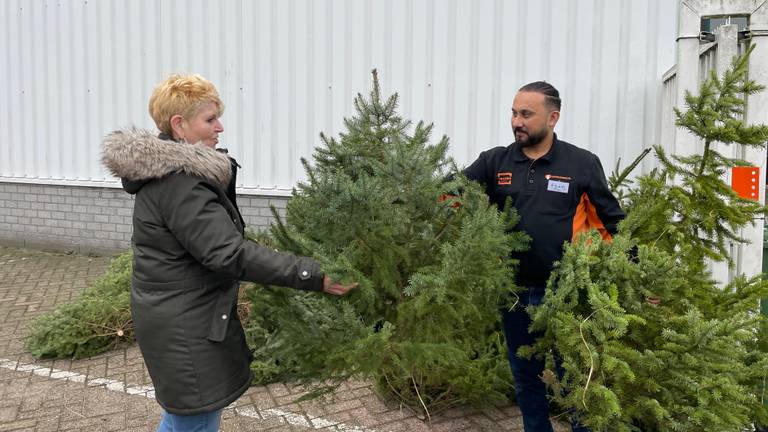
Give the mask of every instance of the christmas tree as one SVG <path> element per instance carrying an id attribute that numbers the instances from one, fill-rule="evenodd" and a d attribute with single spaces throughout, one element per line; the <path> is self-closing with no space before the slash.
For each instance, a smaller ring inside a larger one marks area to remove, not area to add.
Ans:
<path id="1" fill-rule="evenodd" d="M 133 254 L 129 251 L 114 258 L 106 274 L 86 289 L 74 300 L 36 318 L 29 326 L 29 333 L 25 341 L 26 347 L 34 357 L 79 358 L 89 357 L 111 349 L 121 343 L 133 341 L 133 327 L 130 310 L 130 285 Z"/>
<path id="2" fill-rule="evenodd" d="M 513 263 L 509 258 L 511 251 L 526 248 L 526 235 L 510 230 L 517 221 L 512 213 L 502 214 L 492 207 L 480 186 L 463 178 L 447 155 L 448 138 L 430 145 L 431 127 L 421 122 L 414 126 L 397 115 L 397 95 L 384 99 L 374 70 L 371 96 L 355 98 L 355 116 L 345 119 L 346 131 L 334 139 L 321 134 L 323 145 L 315 150 L 312 163 L 303 160 L 308 180 L 300 184 L 287 205 L 285 221 L 278 220 L 271 232 L 275 248 L 319 259 L 325 273 L 338 280 L 359 282 L 360 286 L 343 299 L 265 287 L 250 291 L 253 313 L 247 332 L 256 353 L 255 372 L 263 380 L 291 377 L 307 383 L 326 382 L 328 387 L 315 385 L 313 395 L 332 389 L 335 384 L 352 377 L 372 380 L 383 395 L 388 395 L 426 415 L 461 403 L 482 403 L 505 400 L 512 384 L 497 310 L 513 301 Z"/>
<path id="3" fill-rule="evenodd" d="M 647 175 L 640 176 L 623 196 L 628 216 L 611 243 L 603 242 L 595 232 L 568 245 L 548 283 L 545 305 L 531 310 L 534 319 L 533 328 L 545 331 L 544 339 L 523 353 L 549 357 L 550 368 L 545 377 L 560 405 L 577 413 L 581 422 L 597 431 L 748 431 L 755 424 L 768 424 L 765 402 L 768 355 L 758 341 L 762 318 L 759 314 L 759 298 L 768 296 L 768 285 L 759 278 L 738 277 L 724 287 L 718 287 L 707 268 L 707 260 L 731 262 L 727 241 L 744 242 L 737 232 L 767 211 L 762 204 L 739 197 L 722 179 L 727 169 L 748 164 L 717 152 L 714 143 L 763 147 L 768 139 L 768 125 L 746 125 L 743 120 L 745 96 L 763 90 L 761 86 L 746 77 L 750 47 L 721 78 L 714 73 L 702 84 L 698 96 L 686 93 L 687 111 L 676 110 L 677 124 L 703 140 L 703 153 L 686 156 L 668 156 L 658 146 L 655 150 L 660 166 Z M 562 365 L 561 373 L 556 373 L 553 347 Z"/>

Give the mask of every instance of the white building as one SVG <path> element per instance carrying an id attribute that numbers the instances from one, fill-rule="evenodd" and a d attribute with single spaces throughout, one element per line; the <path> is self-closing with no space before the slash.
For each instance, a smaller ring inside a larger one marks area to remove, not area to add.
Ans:
<path id="1" fill-rule="evenodd" d="M 370 91 L 370 70 L 377 67 L 385 93 L 399 92 L 403 117 L 435 123 L 435 140 L 444 133 L 451 138 L 451 153 L 460 165 L 468 164 L 483 150 L 512 142 L 509 120 L 512 97 L 521 85 L 537 80 L 548 80 L 560 90 L 564 105 L 557 131 L 561 138 L 599 154 L 607 172 L 612 170 L 617 160 L 630 161 L 646 147 L 660 142 L 665 122 L 663 75 L 678 62 L 677 38 L 684 54 L 699 48 L 699 29 L 689 26 L 693 15 L 743 15 L 762 18 L 761 1 L 627 0 L 419 0 L 382 1 L 366 0 L 130 0 L 1 0 L 0 5 L 0 165 L 0 243 L 87 251 L 123 249 L 129 246 L 132 201 L 99 163 L 101 136 L 125 125 L 154 128 L 145 106 L 154 84 L 172 72 L 198 72 L 217 84 L 226 105 L 222 142 L 243 166 L 238 190 L 246 223 L 262 227 L 269 224 L 267 204 L 281 205 L 303 173 L 299 160 L 320 144 L 319 131 L 333 136 L 342 131 L 344 116 L 352 115 L 354 95 Z M 676 87 L 665 87 L 670 96 L 685 84 L 693 84 L 689 66 L 678 66 Z M 749 18 L 755 30 L 766 21 Z"/>

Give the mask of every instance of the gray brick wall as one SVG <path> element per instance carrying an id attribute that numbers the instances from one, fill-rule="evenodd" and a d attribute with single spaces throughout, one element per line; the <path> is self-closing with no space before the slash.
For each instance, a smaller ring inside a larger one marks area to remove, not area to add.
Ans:
<path id="1" fill-rule="evenodd" d="M 0 182 L 0 244 L 29 248 L 104 254 L 129 249 L 132 230 L 133 198 L 121 189 L 47 185 L 38 185 Z M 270 205 L 275 206 L 283 216 L 287 199 L 283 197 L 251 196 L 240 195 L 237 200 L 247 226 L 256 229 L 266 229 L 272 221 Z"/>

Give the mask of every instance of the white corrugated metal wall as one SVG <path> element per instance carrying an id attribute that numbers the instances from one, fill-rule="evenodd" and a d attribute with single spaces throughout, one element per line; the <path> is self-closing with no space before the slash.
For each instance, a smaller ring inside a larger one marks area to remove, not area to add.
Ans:
<path id="1" fill-rule="evenodd" d="M 343 117 L 351 114 L 354 94 L 370 90 L 370 69 L 378 68 L 385 92 L 399 91 L 403 116 L 435 123 L 435 140 L 445 132 L 452 140 L 452 152 L 461 166 L 472 161 L 480 151 L 510 142 L 509 116 L 512 97 L 520 85 L 543 78 L 560 89 L 564 104 L 558 131 L 560 137 L 598 153 L 609 172 L 616 158 L 629 159 L 656 139 L 662 73 L 674 63 L 677 2 L 668 0 L 419 0 L 380 1 L 368 0 L 161 0 L 0 0 L 0 181 L 92 185 L 117 185 L 99 164 L 100 137 L 114 128 L 131 125 L 154 128 L 145 105 L 155 83 L 173 71 L 202 73 L 217 85 L 227 106 L 222 142 L 243 165 L 240 192 L 286 194 L 303 174 L 298 157 L 310 155 L 321 131 L 335 135 L 342 131 Z"/>

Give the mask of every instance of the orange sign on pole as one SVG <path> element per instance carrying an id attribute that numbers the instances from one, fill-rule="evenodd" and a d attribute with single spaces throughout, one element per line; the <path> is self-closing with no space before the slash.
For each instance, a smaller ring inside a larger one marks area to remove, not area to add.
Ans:
<path id="1" fill-rule="evenodd" d="M 760 168 L 758 167 L 742 166 L 732 167 L 732 189 L 740 196 L 747 199 L 751 199 L 757 201 L 759 200 L 760 192 L 759 188 Z"/>

